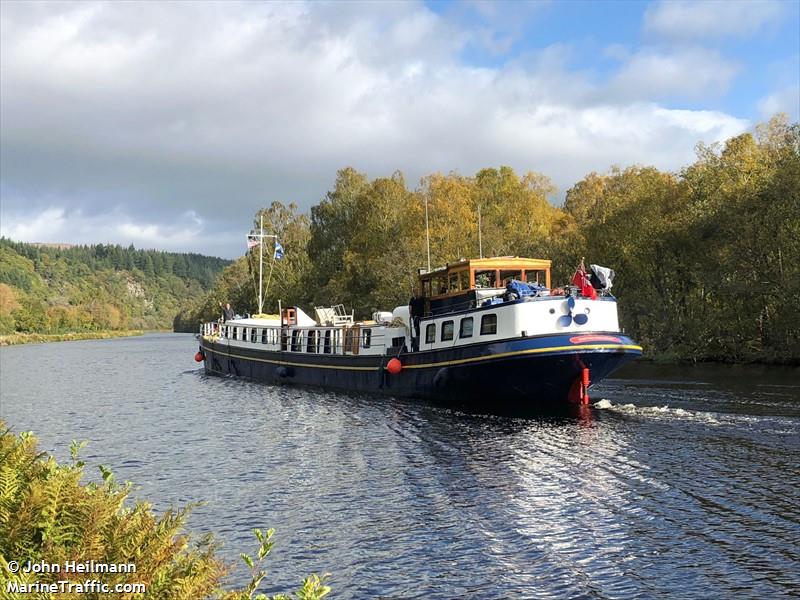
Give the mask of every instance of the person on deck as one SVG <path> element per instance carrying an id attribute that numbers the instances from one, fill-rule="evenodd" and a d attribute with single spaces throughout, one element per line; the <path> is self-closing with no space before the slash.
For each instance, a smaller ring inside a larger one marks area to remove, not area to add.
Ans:
<path id="1" fill-rule="evenodd" d="M 420 319 L 424 314 L 425 299 L 416 290 L 409 302 L 409 311 L 413 329 L 412 332 L 412 351 L 416 351 L 419 349 Z"/>
<path id="2" fill-rule="evenodd" d="M 222 323 L 226 322 L 235 318 L 235 314 L 230 304 L 231 303 L 226 303 L 223 309 L 222 318 Z M 220 307 L 222 307 L 222 303 L 220 301 Z"/>

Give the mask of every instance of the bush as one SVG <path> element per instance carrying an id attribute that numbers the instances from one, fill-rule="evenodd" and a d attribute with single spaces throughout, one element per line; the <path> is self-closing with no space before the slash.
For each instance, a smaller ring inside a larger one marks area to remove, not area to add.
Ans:
<path id="1" fill-rule="evenodd" d="M 264 576 L 260 566 L 271 550 L 273 531 L 254 530 L 259 544 L 256 560 L 244 553 L 241 557 L 251 570 L 251 582 L 245 589 L 228 591 L 221 589 L 221 580 L 232 569 L 215 556 L 217 545 L 209 534 L 195 543 L 182 531 L 189 508 L 167 511 L 158 518 L 146 502 L 127 503 L 131 484 L 117 484 L 112 473 L 100 465 L 104 483 L 81 484 L 85 464 L 77 458 L 84 444 L 72 443 L 72 464 L 59 465 L 53 457 L 37 451 L 37 442 L 30 432 L 14 436 L 0 420 L 0 579 L 0 597 L 16 597 L 7 587 L 12 581 L 17 585 L 72 580 L 76 585 L 94 579 L 113 588 L 116 584 L 145 583 L 146 593 L 122 593 L 115 596 L 121 598 L 183 599 L 220 598 L 227 600 L 267 599 L 256 591 Z M 28 562 L 64 565 L 68 561 L 92 561 L 108 564 L 135 564 L 135 573 L 25 573 L 8 567 L 11 560 L 23 566 Z M 302 587 L 292 596 L 281 595 L 274 598 L 312 600 L 324 597 L 331 589 L 325 585 L 326 576 L 311 575 L 303 581 Z M 109 597 L 99 591 L 40 592 L 36 598 L 92 598 Z"/>

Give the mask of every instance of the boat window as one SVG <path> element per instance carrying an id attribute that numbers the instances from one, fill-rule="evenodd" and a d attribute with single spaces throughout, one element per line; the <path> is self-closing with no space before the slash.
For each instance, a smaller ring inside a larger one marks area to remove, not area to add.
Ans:
<path id="1" fill-rule="evenodd" d="M 461 318 L 460 327 L 459 338 L 467 338 L 472 337 L 473 333 L 473 318 L 471 317 Z"/>
<path id="2" fill-rule="evenodd" d="M 364 329 L 362 333 L 362 344 L 363 348 L 370 348 L 371 342 L 371 329 Z"/>
<path id="3" fill-rule="evenodd" d="M 250 336 L 249 341 L 253 343 L 257 343 L 257 329 L 255 328 L 251 328 L 250 331 Z"/>
<path id="4" fill-rule="evenodd" d="M 281 351 L 286 351 L 288 346 L 288 331 L 285 329 L 281 329 L 280 335 L 281 343 Z"/>
<path id="5" fill-rule="evenodd" d="M 488 314 L 482 316 L 481 321 L 481 335 L 489 335 L 497 333 L 497 314 Z"/>
<path id="6" fill-rule="evenodd" d="M 469 273 L 468 269 L 463 271 L 459 272 L 458 276 L 459 278 L 459 285 L 461 291 L 470 289 L 469 277 Z"/>
<path id="7" fill-rule="evenodd" d="M 240 327 L 236 327 L 232 328 L 234 329 L 233 339 L 236 340 L 240 339 Z"/>
<path id="8" fill-rule="evenodd" d="M 546 285 L 546 274 L 544 270 L 533 270 L 525 272 L 525 281 L 528 283 L 537 283 L 542 285 Z"/>
<path id="9" fill-rule="evenodd" d="M 291 337 L 291 351 L 302 351 L 302 332 L 297 330 L 293 330 Z"/>
<path id="10" fill-rule="evenodd" d="M 267 343 L 268 336 L 267 338 L 268 330 L 266 329 L 262 329 L 261 332 L 261 341 L 262 345 Z"/>
<path id="11" fill-rule="evenodd" d="M 454 334 L 454 321 L 450 320 L 443 322 L 442 326 L 441 335 L 441 341 L 448 341 L 453 340 Z"/>
<path id="12" fill-rule="evenodd" d="M 433 295 L 442 295 L 447 293 L 447 279 L 445 274 L 440 274 L 433 279 Z"/>
<path id="13" fill-rule="evenodd" d="M 428 298 L 432 295 L 431 292 L 431 280 L 426 280 L 424 281 L 423 282 L 423 296 Z"/>
<path id="14" fill-rule="evenodd" d="M 426 325 L 426 344 L 430 344 L 435 342 L 436 334 L 436 325 L 433 323 Z"/>
<path id="15" fill-rule="evenodd" d="M 459 278 L 457 273 L 451 273 L 448 278 L 448 293 L 451 293 L 459 291 Z"/>
<path id="16" fill-rule="evenodd" d="M 312 353 L 316 353 L 316 342 L 317 332 L 313 330 L 307 333 L 307 338 L 306 351 Z"/>
<path id="17" fill-rule="evenodd" d="M 492 270 L 475 271 L 475 288 L 494 288 L 498 287 L 496 279 L 496 271 L 492 269 Z"/>
<path id="18" fill-rule="evenodd" d="M 401 336 L 397 337 L 393 337 L 392 340 L 392 347 L 395 348 L 400 348 L 405 346 L 405 336 Z"/>
<path id="19" fill-rule="evenodd" d="M 505 286 L 508 282 L 514 279 L 519 280 L 521 279 L 521 270 L 501 270 L 500 272 L 501 286 Z"/>
<path id="20" fill-rule="evenodd" d="M 322 351 L 326 354 L 331 354 L 331 335 L 333 332 L 329 329 L 325 329 L 325 339 L 322 345 Z"/>

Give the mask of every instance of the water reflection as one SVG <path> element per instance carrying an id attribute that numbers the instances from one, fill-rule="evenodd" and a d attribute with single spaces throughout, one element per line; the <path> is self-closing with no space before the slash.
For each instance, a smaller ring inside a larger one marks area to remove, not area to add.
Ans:
<path id="1" fill-rule="evenodd" d="M 252 548 L 251 527 L 276 526 L 278 542 L 269 567 L 271 593 L 287 589 L 309 571 L 330 571 L 338 597 L 643 597 L 774 596 L 800 590 L 800 513 L 796 491 L 800 408 L 795 373 L 757 369 L 749 379 L 716 369 L 684 371 L 639 364 L 593 390 L 597 406 L 526 414 L 524 418 L 475 414 L 416 401 L 328 393 L 322 390 L 268 387 L 236 380 L 205 377 L 192 363 L 193 339 L 182 336 L 148 336 L 136 339 L 0 349 L 0 413 L 16 430 L 35 429 L 46 448 L 65 458 L 70 439 L 90 439 L 86 461 L 105 464 L 140 486 L 137 492 L 161 509 L 173 503 L 208 500 L 190 519 L 193 531 L 217 531 L 229 560 Z"/>

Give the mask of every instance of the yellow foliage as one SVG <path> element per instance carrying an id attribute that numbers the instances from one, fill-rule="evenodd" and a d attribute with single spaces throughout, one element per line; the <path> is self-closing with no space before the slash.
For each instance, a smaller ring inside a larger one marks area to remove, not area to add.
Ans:
<path id="1" fill-rule="evenodd" d="M 14 289 L 5 283 L 0 283 L 0 315 L 9 315 L 19 307 Z"/>

